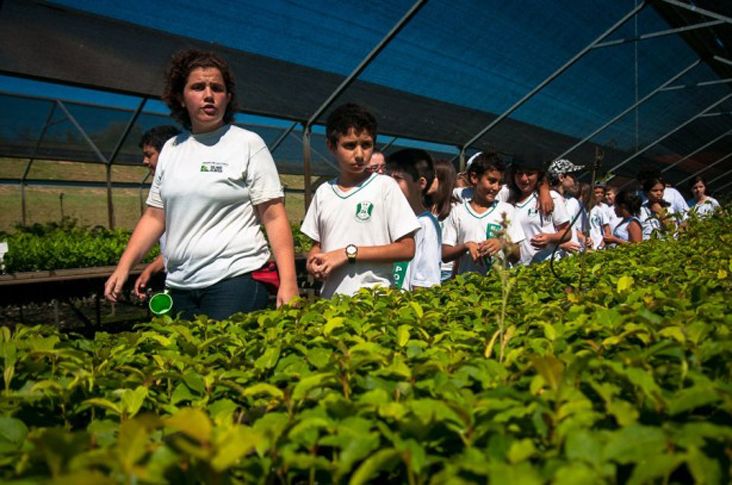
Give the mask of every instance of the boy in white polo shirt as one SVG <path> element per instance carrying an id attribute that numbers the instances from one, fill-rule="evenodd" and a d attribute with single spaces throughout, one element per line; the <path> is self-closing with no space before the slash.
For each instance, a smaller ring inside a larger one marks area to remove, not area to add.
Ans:
<path id="1" fill-rule="evenodd" d="M 427 207 L 431 205 L 428 198 L 427 193 L 435 178 L 434 166 L 430 155 L 424 149 L 408 148 L 397 151 L 389 156 L 386 166 L 387 174 L 396 180 L 414 213 L 417 217 L 421 227 L 415 234 L 415 257 L 410 261 L 399 262 L 394 264 L 394 286 L 406 290 L 412 290 L 418 287 L 429 287 L 439 285 L 441 281 L 441 231 L 439 222 Z"/>
<path id="2" fill-rule="evenodd" d="M 455 274 L 474 272 L 485 274 L 490 270 L 493 256 L 508 258 L 508 262 L 515 263 L 520 259 L 519 245 L 525 238 L 524 233 L 515 216 L 515 208 L 510 204 L 497 200 L 506 166 L 496 154 L 482 153 L 472 161 L 468 173 L 468 177 L 474 189 L 471 199 L 453 207 L 444 225 L 442 252 L 443 262 L 457 260 Z M 508 239 L 500 237 L 503 221 L 508 221 L 508 225 L 505 229 Z"/>
<path id="3" fill-rule="evenodd" d="M 328 118 L 326 128 L 327 144 L 338 163 L 340 172 L 337 178 L 321 185 L 316 192 L 302 224 L 301 231 L 315 242 L 309 252 L 306 265 L 309 272 L 324 282 L 321 292 L 322 297 L 329 298 L 335 294 L 353 295 L 362 287 L 390 286 L 392 282 L 392 263 L 413 259 L 415 252 L 414 233 L 420 228 L 420 224 L 396 182 L 391 177 L 368 172 L 366 168 L 373 152 L 377 129 L 375 117 L 361 106 L 350 103 L 335 109 Z"/>

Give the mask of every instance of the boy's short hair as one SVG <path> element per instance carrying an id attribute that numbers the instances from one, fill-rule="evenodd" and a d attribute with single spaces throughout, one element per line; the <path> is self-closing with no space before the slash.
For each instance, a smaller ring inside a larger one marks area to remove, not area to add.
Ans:
<path id="1" fill-rule="evenodd" d="M 371 135 L 375 143 L 377 134 L 377 122 L 375 117 L 363 106 L 353 103 L 348 103 L 338 107 L 328 116 L 326 124 L 326 135 L 329 142 L 333 146 L 337 145 L 339 136 L 346 135 L 352 127 L 357 134 L 365 131 Z"/>
<path id="2" fill-rule="evenodd" d="M 421 149 L 411 148 L 406 148 L 393 153 L 387 158 L 387 171 L 390 173 L 395 171 L 409 174 L 416 183 L 423 176 L 427 182 L 423 192 L 423 196 L 433 183 L 435 176 L 434 164 L 430 155 L 427 151 Z"/>
<path id="3" fill-rule="evenodd" d="M 145 144 L 151 146 L 159 152 L 161 151 L 164 145 L 169 139 L 178 135 L 180 131 L 177 127 L 170 125 L 164 125 L 155 127 L 146 131 L 142 136 L 139 143 L 139 148 L 144 148 Z"/>
<path id="4" fill-rule="evenodd" d="M 469 178 L 471 174 L 475 174 L 479 178 L 486 172 L 490 170 L 495 170 L 502 173 L 506 172 L 506 164 L 496 152 L 483 152 L 474 158 L 467 171 Z"/>

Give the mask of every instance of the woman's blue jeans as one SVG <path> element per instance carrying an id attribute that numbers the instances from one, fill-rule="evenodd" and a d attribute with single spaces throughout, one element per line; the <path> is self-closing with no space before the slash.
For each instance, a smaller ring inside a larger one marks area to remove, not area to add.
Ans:
<path id="1" fill-rule="evenodd" d="M 197 315 L 206 315 L 210 318 L 217 320 L 225 319 L 238 312 L 249 312 L 267 307 L 269 297 L 267 289 L 263 284 L 252 279 L 250 273 L 226 279 L 206 288 L 191 290 L 170 289 L 169 293 L 173 300 L 172 315 L 176 315 L 183 319 L 190 320 Z"/>

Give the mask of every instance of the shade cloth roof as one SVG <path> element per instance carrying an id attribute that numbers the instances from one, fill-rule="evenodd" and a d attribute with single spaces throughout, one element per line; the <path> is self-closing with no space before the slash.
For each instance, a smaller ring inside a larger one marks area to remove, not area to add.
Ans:
<path id="1" fill-rule="evenodd" d="M 0 8 L 0 72 L 158 98 L 162 90 L 162 72 L 170 54 L 181 47 L 196 46 L 220 51 L 231 61 L 237 77 L 242 109 L 246 112 L 305 122 L 413 5 L 411 1 L 334 2 L 316 1 L 221 1 L 210 4 L 180 0 L 141 1 L 79 0 L 32 2 L 5 0 Z M 633 0 L 603 0 L 539 2 L 461 1 L 432 0 L 426 3 L 335 102 L 354 101 L 370 106 L 379 119 L 381 133 L 460 147 L 594 40 L 625 16 L 629 19 L 603 40 L 610 41 L 716 20 L 661 1 L 643 7 L 635 17 L 627 14 L 642 3 Z M 697 30 L 593 49 L 473 144 L 475 148 L 494 148 L 516 157 L 539 151 L 555 157 L 702 57 L 702 61 L 670 84 L 676 87 L 731 78 L 729 36 L 731 25 L 717 18 L 718 23 Z M 583 164 L 594 157 L 596 145 L 605 150 L 604 170 L 618 165 L 617 174 L 634 175 L 640 166 L 666 167 L 714 139 L 721 138 L 666 174 L 675 182 L 732 152 L 732 138 L 722 135 L 732 128 L 730 85 L 722 83 L 660 91 L 567 156 Z M 730 2 L 696 1 L 696 6 L 729 16 Z M 719 176 L 732 168 L 732 157 L 715 165 L 704 175 Z M 630 156 L 672 131 L 670 135 L 629 161 Z M 708 112 L 677 131 L 673 130 L 709 107 Z"/>

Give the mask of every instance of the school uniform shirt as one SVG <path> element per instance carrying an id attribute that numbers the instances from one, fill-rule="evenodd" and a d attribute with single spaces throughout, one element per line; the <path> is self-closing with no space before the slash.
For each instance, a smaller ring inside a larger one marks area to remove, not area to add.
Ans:
<path id="1" fill-rule="evenodd" d="M 708 196 L 702 203 L 697 203 L 694 201 L 690 203 L 690 210 L 696 213 L 700 217 L 706 217 L 712 215 L 720 206 L 717 200 L 713 198 Z"/>
<path id="2" fill-rule="evenodd" d="M 391 244 L 400 238 L 415 232 L 421 227 L 418 220 L 396 182 L 391 177 L 374 173 L 359 185 L 346 191 L 339 189 L 336 178 L 321 185 L 316 192 L 301 227 L 303 233 L 320 244 L 322 251 L 343 250 L 349 244 L 359 246 L 375 246 Z M 321 297 L 329 298 L 336 294 L 354 295 L 362 287 L 388 286 L 392 284 L 392 263 L 362 262 L 357 259 L 355 263 L 347 263 L 333 271 L 325 281 L 321 291 Z"/>
<path id="3" fill-rule="evenodd" d="M 533 193 L 523 201 L 515 203 L 517 218 L 523 230 L 525 237 L 521 244 L 521 253 L 520 264 L 527 265 L 548 260 L 551 256 L 556 244 L 550 244 L 541 249 L 535 248 L 530 242 L 532 238 L 540 233 L 558 233 L 557 227 L 570 221 L 561 195 L 554 191 L 549 191 L 555 206 L 553 212 L 547 216 L 542 215 L 536 207 L 538 196 L 536 192 Z"/>
<path id="4" fill-rule="evenodd" d="M 574 197 L 564 195 L 563 200 L 570 221 L 574 221 L 571 227 L 571 241 L 579 245 L 579 238 L 577 234 L 578 232 L 582 232 L 582 225 L 581 206 L 579 201 Z M 562 251 L 564 255 L 572 255 L 569 252 Z"/>
<path id="5" fill-rule="evenodd" d="M 623 220 L 623 218 L 618 216 L 615 212 L 614 206 L 606 205 L 607 211 L 607 217 L 606 219 L 611 232 L 612 234 L 615 229 Z"/>
<path id="6" fill-rule="evenodd" d="M 654 236 L 654 231 L 663 231 L 663 228 L 661 222 L 655 213 L 650 210 L 648 199 L 642 203 L 639 216 L 642 225 L 643 233 L 643 239 L 646 240 Z M 670 220 L 679 222 L 685 218 L 682 215 L 675 211 L 673 206 L 669 205 L 665 209 Z M 661 234 L 659 232 L 655 234 L 657 235 Z M 674 238 L 676 235 L 674 230 L 674 232 Z"/>
<path id="7" fill-rule="evenodd" d="M 589 219 L 590 237 L 592 240 L 593 249 L 598 249 L 603 247 L 604 227 L 608 224 L 607 217 L 607 211 L 606 209 L 607 205 L 603 203 L 599 203 L 590 210 Z"/>
<path id="8" fill-rule="evenodd" d="M 233 125 L 225 125 L 215 131 L 200 134 L 184 133 L 167 141 L 161 151 L 153 182 L 147 200 L 147 205 L 165 210 L 166 239 L 163 251 L 167 273 L 166 285 L 172 288 L 185 290 L 206 288 L 222 280 L 257 270 L 269 260 L 270 254 L 256 211 L 256 205 L 282 197 L 283 191 L 273 159 L 263 140 L 257 134 Z"/>
<path id="9" fill-rule="evenodd" d="M 626 218 L 620 218 L 621 220 L 619 224 L 613 229 L 613 235 L 625 241 L 629 241 L 629 236 L 628 227 L 631 221 L 636 221 L 642 228 L 642 224 L 639 218 L 633 216 Z"/>
<path id="10" fill-rule="evenodd" d="M 441 281 L 446 281 L 451 278 L 453 274 L 453 270 L 455 262 L 454 261 L 446 262 L 441 262 Z M 445 230 L 445 224 L 448 219 L 447 217 L 443 220 L 439 221 L 440 231 L 441 234 L 444 238 Z M 451 211 L 460 204 L 455 203 L 457 204 L 453 204 Z"/>
<path id="11" fill-rule="evenodd" d="M 665 187 L 663 199 L 670 203 L 671 211 L 679 216 L 679 221 L 686 220 L 688 216 L 689 206 L 680 192 L 676 189 L 672 187 Z"/>
<path id="12" fill-rule="evenodd" d="M 520 224 L 518 223 L 515 208 L 506 202 L 495 201 L 491 207 L 480 215 L 471 207 L 468 201 L 454 207 L 445 221 L 445 228 L 443 236 L 443 244 L 453 246 L 470 242 L 479 243 L 497 236 L 502 227 L 501 223 L 505 213 L 508 224 L 506 231 L 511 242 L 520 244 L 524 241 L 525 236 Z M 472 258 L 468 251 L 458 259 L 458 274 L 473 272 L 485 274 L 490 270 L 492 262 L 487 258 L 479 262 L 473 262 Z"/>
<path id="13" fill-rule="evenodd" d="M 665 187 L 664 190 L 663 199 L 670 205 L 667 209 L 669 212 L 677 215 L 679 222 L 688 218 L 689 205 L 678 190 L 672 187 Z M 646 193 L 641 190 L 639 193 L 643 204 L 647 201 Z"/>
<path id="14" fill-rule="evenodd" d="M 426 211 L 418 216 L 418 221 L 421 227 L 414 235 L 415 243 L 415 256 L 411 261 L 395 263 L 393 278 L 395 286 L 405 290 L 412 290 L 417 287 L 429 287 L 441 284 L 441 256 L 442 234 L 438 220 L 431 212 Z"/>

